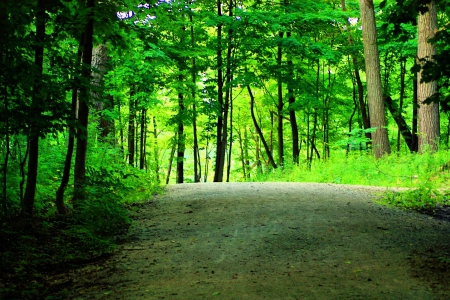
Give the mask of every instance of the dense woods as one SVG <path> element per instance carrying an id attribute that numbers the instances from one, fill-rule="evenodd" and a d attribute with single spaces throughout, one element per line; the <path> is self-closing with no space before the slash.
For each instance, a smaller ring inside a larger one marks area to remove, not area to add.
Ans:
<path id="1" fill-rule="evenodd" d="M 378 157 L 412 152 L 447 151 L 450 137 L 449 69 L 450 41 L 450 7 L 447 0 L 377 1 L 314 0 L 242 1 L 237 0 L 195 1 L 162 0 L 144 3 L 138 1 L 2 0 L 0 5 L 0 139 L 1 217 L 5 220 L 21 215 L 24 219 L 57 214 L 74 216 L 73 224 L 92 225 L 91 233 L 119 232 L 129 222 L 121 204 L 148 197 L 163 183 L 217 182 L 254 180 L 258 175 L 293 166 L 312 168 L 315 163 L 354 153 Z"/>

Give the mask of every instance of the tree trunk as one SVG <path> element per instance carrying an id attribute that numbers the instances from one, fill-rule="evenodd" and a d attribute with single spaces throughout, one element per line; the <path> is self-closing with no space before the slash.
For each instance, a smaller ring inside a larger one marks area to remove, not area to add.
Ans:
<path id="1" fill-rule="evenodd" d="M 75 135 L 75 128 L 73 125 L 68 127 L 69 134 L 67 151 L 64 166 L 63 174 L 60 185 L 56 193 L 55 203 L 60 214 L 67 214 L 67 209 L 64 203 L 64 194 L 70 178 L 70 173 L 73 154 L 74 149 Z M 76 121 L 78 96 L 78 86 L 74 86 L 71 97 L 71 118 L 74 123 Z M 77 64 L 79 65 L 81 61 L 83 52 L 82 53 L 82 48 L 84 44 L 84 33 L 82 33 L 77 54 L 78 58 Z"/>
<path id="2" fill-rule="evenodd" d="M 355 77 L 358 90 L 358 97 L 361 115 L 362 120 L 364 129 L 370 129 L 370 122 L 369 118 L 367 114 L 367 110 L 366 105 L 364 99 L 364 90 L 359 71 L 358 64 L 358 60 L 356 55 L 353 52 L 351 56 L 352 57 L 353 67 Z M 354 43 L 352 36 L 348 33 L 348 41 L 350 46 L 353 47 Z M 346 9 L 345 0 L 341 0 L 342 9 L 345 13 Z M 371 139 L 371 135 L 370 131 L 365 133 L 366 138 Z M 350 22 L 347 23 L 350 24 Z"/>
<path id="3" fill-rule="evenodd" d="M 440 127 L 439 104 L 435 102 L 428 104 L 424 103 L 427 99 L 437 93 L 437 81 L 426 82 L 422 82 L 422 69 L 418 75 L 418 112 L 419 132 L 418 136 L 419 140 L 419 152 L 423 153 L 425 150 L 437 151 L 439 143 L 440 131 Z M 427 61 L 431 61 L 436 53 L 436 46 L 428 42 L 434 35 L 437 29 L 437 15 L 435 2 L 431 1 L 427 6 L 429 10 L 423 14 L 419 13 L 418 28 L 418 51 L 417 55 L 419 64 L 423 65 Z"/>
<path id="4" fill-rule="evenodd" d="M 413 107 L 413 111 L 412 116 L 413 114 L 412 125 L 412 146 L 413 152 L 418 152 L 418 92 L 418 83 L 417 78 L 416 76 L 413 80 Z"/>
<path id="5" fill-rule="evenodd" d="M 199 146 L 198 142 L 197 121 L 196 95 L 197 74 L 196 61 L 195 56 L 193 56 L 192 60 L 191 73 L 192 85 L 192 89 L 191 96 L 192 94 L 193 126 L 193 139 L 194 145 L 193 144 L 194 167 L 194 182 L 200 182 L 201 178 L 201 167 Z M 195 43 L 194 26 L 192 25 L 190 27 L 191 41 L 191 45 L 194 50 L 195 48 Z M 191 24 L 195 24 L 193 22 L 193 17 L 191 13 L 189 16 Z"/>
<path id="6" fill-rule="evenodd" d="M 279 31 L 279 38 L 280 40 L 278 45 L 277 58 L 278 76 L 277 81 L 277 97 L 278 101 L 277 106 L 277 127 L 278 149 L 278 164 L 282 167 L 284 163 L 284 148 L 283 125 L 283 112 L 282 112 L 284 104 L 283 101 L 282 76 L 281 70 L 282 66 L 282 46 L 281 44 L 284 33 Z"/>
<path id="7" fill-rule="evenodd" d="M 177 137 L 177 133 L 175 133 L 175 135 L 172 140 L 172 144 L 171 153 L 170 153 L 168 169 L 166 179 L 166 184 L 169 184 L 172 167 L 174 157 L 177 143 L 178 138 Z"/>
<path id="8" fill-rule="evenodd" d="M 275 169 L 278 167 L 275 163 L 269 148 L 266 141 L 265 140 L 259 125 L 256 119 L 254 112 L 254 97 L 252 92 L 250 86 L 247 85 L 247 89 L 251 100 L 250 105 L 251 103 L 251 116 L 256 130 L 264 146 L 270 165 Z"/>
<path id="9" fill-rule="evenodd" d="M 178 131 L 177 136 L 178 134 L 177 147 L 177 180 L 176 182 L 180 184 L 184 182 L 184 165 L 185 143 L 185 139 L 184 126 L 183 121 L 185 113 L 184 101 L 183 94 L 179 92 L 178 97 L 179 102 L 178 125 Z M 181 75 L 180 77 L 180 83 L 182 80 Z"/>
<path id="10" fill-rule="evenodd" d="M 399 117 L 404 120 L 402 115 L 405 91 L 405 85 L 406 67 L 407 59 L 402 57 L 400 61 L 400 90 L 399 111 Z M 399 152 L 401 147 L 401 141 L 400 137 L 402 133 L 400 126 L 399 126 L 397 134 L 397 152 Z M 411 152 L 413 151 L 411 147 L 412 146 L 411 141 L 412 143 L 412 135 L 410 131 L 410 140 L 408 146 L 408 147 Z"/>
<path id="11" fill-rule="evenodd" d="M 41 116 L 41 107 L 43 103 L 43 97 L 41 94 L 43 70 L 44 44 L 46 25 L 45 0 L 38 0 L 36 10 L 36 31 L 34 48 L 35 52 L 35 57 L 34 62 L 37 71 L 34 76 L 33 90 L 31 108 L 31 122 L 29 132 L 29 149 L 28 166 L 27 179 L 24 197 L 22 201 L 22 214 L 28 217 L 32 217 L 33 213 L 35 198 L 37 180 L 39 149 L 39 132 L 38 125 L 35 120 L 39 120 Z"/>
<path id="12" fill-rule="evenodd" d="M 412 135 L 410 130 L 408 126 L 401 113 L 401 110 L 395 106 L 391 97 L 389 96 L 385 96 L 384 98 L 387 106 L 397 124 L 399 131 L 403 137 L 407 145 L 411 152 L 413 152 L 412 143 Z"/>
<path id="13" fill-rule="evenodd" d="M 360 5 L 363 34 L 364 51 L 366 70 L 368 99 L 370 116 L 370 122 L 371 126 L 376 128 L 376 131 L 372 133 L 373 151 L 376 158 L 379 158 L 386 154 L 390 154 L 390 148 L 386 124 L 385 110 L 383 101 L 380 71 L 379 53 L 378 50 L 376 34 L 376 27 L 373 0 L 359 0 Z"/>
<path id="14" fill-rule="evenodd" d="M 155 167 L 156 179 L 159 184 L 160 182 L 160 177 L 159 173 L 160 169 L 159 162 L 158 156 L 159 158 L 159 149 L 157 135 L 157 125 L 156 118 L 157 117 L 153 116 L 153 130 L 154 146 L 154 150 L 153 154 L 155 163 Z"/>
<path id="15" fill-rule="evenodd" d="M 77 206 L 76 202 L 85 199 L 85 187 L 86 165 L 86 158 L 88 142 L 88 120 L 89 112 L 90 88 L 85 84 L 80 87 L 78 117 L 79 124 L 82 132 L 78 134 L 74 173 L 74 194 L 73 201 L 75 210 Z M 83 54 L 83 60 L 82 77 L 86 83 L 90 82 L 92 59 L 94 25 L 94 14 L 93 16 L 95 0 L 87 0 L 87 7 L 90 11 L 85 31 Z"/>
<path id="16" fill-rule="evenodd" d="M 130 90 L 129 111 L 128 133 L 128 159 L 129 165 L 134 166 L 135 146 L 135 124 L 136 114 L 135 103 L 138 101 L 132 98 L 134 98 L 134 91 L 135 87 L 133 85 Z"/>
<path id="17" fill-rule="evenodd" d="M 146 144 L 145 146 L 146 134 L 146 109 L 142 109 L 141 111 L 140 138 L 140 153 L 139 166 L 142 171 L 145 167 L 145 152 Z"/>
<path id="18" fill-rule="evenodd" d="M 217 123 L 217 135 L 216 152 L 215 167 L 214 182 L 221 182 L 223 179 L 223 171 L 224 165 L 222 164 L 225 153 L 221 150 L 225 148 L 222 146 L 223 140 L 223 112 L 224 108 L 223 93 L 223 73 L 222 66 L 223 68 L 222 53 L 222 25 L 220 22 L 217 27 L 217 68 L 218 103 L 219 109 Z M 217 13 L 220 18 L 222 15 L 222 5 L 221 0 L 217 0 Z"/>
<path id="19" fill-rule="evenodd" d="M 292 139 L 292 152 L 293 162 L 298 165 L 299 161 L 299 135 L 297 122 L 295 110 L 295 101 L 294 90 L 292 86 L 292 80 L 294 80 L 293 64 L 292 59 L 289 58 L 287 62 L 288 67 L 289 71 L 289 78 L 287 86 L 288 90 L 289 110 L 290 123 L 291 127 Z M 287 32 L 287 38 L 291 38 L 291 32 Z"/>

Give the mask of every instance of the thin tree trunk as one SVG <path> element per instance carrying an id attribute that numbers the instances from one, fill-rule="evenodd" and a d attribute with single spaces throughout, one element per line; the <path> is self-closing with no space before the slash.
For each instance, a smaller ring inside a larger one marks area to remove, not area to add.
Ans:
<path id="1" fill-rule="evenodd" d="M 370 118 L 370 122 L 371 126 L 376 128 L 376 131 L 372 133 L 373 148 L 373 152 L 376 158 L 379 158 L 386 154 L 390 154 L 390 148 L 387 129 L 386 128 L 386 121 L 384 104 L 382 94 L 382 90 L 380 72 L 379 51 L 378 53 L 376 26 L 373 0 L 359 0 L 363 32 L 364 54 L 366 67 L 367 87 Z"/>
<path id="2" fill-rule="evenodd" d="M 85 200 L 85 187 L 86 165 L 86 158 L 88 142 L 88 127 L 89 105 L 90 92 L 88 86 L 82 85 L 80 89 L 79 99 L 78 120 L 83 134 L 78 133 L 74 173 L 74 194 L 73 201 L 75 210 L 77 207 L 76 201 Z M 84 78 L 85 82 L 90 82 L 92 59 L 94 27 L 94 18 L 93 11 L 94 13 L 95 0 L 87 0 L 87 8 L 90 9 L 88 20 L 85 31 L 83 53 L 83 59 L 82 78 Z"/>
<path id="3" fill-rule="evenodd" d="M 244 129 L 244 149 L 245 163 L 247 170 L 247 178 L 250 178 L 250 171 L 251 171 L 250 167 L 249 152 L 248 135 L 247 130 L 247 126 L 245 126 Z"/>
<path id="4" fill-rule="evenodd" d="M 282 76 L 281 72 L 282 58 L 282 46 L 281 44 L 284 34 L 283 32 L 279 32 L 279 37 L 280 39 L 277 51 L 277 65 L 278 69 L 277 88 L 277 100 L 278 98 L 277 107 L 277 127 L 278 149 L 278 164 L 283 168 L 284 160 L 284 148 L 283 125 L 283 112 L 282 112 L 284 104 L 283 101 Z"/>
<path id="5" fill-rule="evenodd" d="M 400 63 L 400 90 L 399 111 L 399 117 L 403 118 L 402 116 L 404 99 L 405 91 L 405 86 L 406 66 L 406 58 L 401 58 Z M 401 140 L 400 138 L 402 134 L 402 130 L 401 130 L 400 126 L 399 126 L 397 134 L 397 152 L 400 152 L 401 146 Z M 408 147 L 411 152 L 413 151 L 411 147 L 412 138 L 412 133 L 411 135 L 411 139 L 409 142 Z"/>
<path id="6" fill-rule="evenodd" d="M 145 149 L 146 125 L 146 111 L 147 110 L 143 109 L 141 111 L 141 119 L 140 138 L 140 162 L 139 166 L 142 171 L 145 167 Z"/>
<path id="7" fill-rule="evenodd" d="M 159 161 L 158 156 L 159 158 L 159 149 L 157 135 L 157 125 L 156 118 L 157 117 L 153 116 L 153 129 L 154 147 L 154 155 L 153 153 L 155 163 L 155 167 L 156 179 L 159 184 L 160 182 L 160 176 L 159 172 L 160 170 Z"/>
<path id="8" fill-rule="evenodd" d="M 385 96 L 384 98 L 387 106 L 397 124 L 399 131 L 403 137 L 407 145 L 411 152 L 413 152 L 412 147 L 412 135 L 410 130 L 408 126 L 401 113 L 401 110 L 395 106 L 391 97 L 389 96 Z"/>
<path id="9" fill-rule="evenodd" d="M 172 144 L 171 153 L 170 153 L 168 169 L 165 183 L 168 184 L 169 184 L 172 167 L 173 161 L 175 154 L 175 152 L 177 144 L 178 137 L 176 132 L 175 135 L 172 140 Z"/>
<path id="10" fill-rule="evenodd" d="M 133 85 L 130 90 L 129 111 L 128 132 L 128 159 L 129 165 L 134 166 L 135 157 L 135 124 L 136 114 L 135 103 L 138 101 L 132 98 L 134 98 L 134 91 L 135 87 Z"/>
<path id="11" fill-rule="evenodd" d="M 185 143 L 185 137 L 183 120 L 185 113 L 184 101 L 183 94 L 179 92 L 178 96 L 179 104 L 178 128 L 177 153 L 177 183 L 180 184 L 184 182 L 184 165 Z M 182 77 L 180 75 L 180 82 L 182 81 Z"/>
<path id="12" fill-rule="evenodd" d="M 416 76 L 413 80 L 413 107 L 413 111 L 412 116 L 413 114 L 412 125 L 412 146 L 413 152 L 418 152 L 418 92 L 418 81 Z"/>
<path id="13" fill-rule="evenodd" d="M 227 171 L 226 182 L 229 182 L 230 180 L 231 164 L 232 154 L 233 134 L 233 110 L 232 87 L 230 87 L 230 96 L 229 94 L 230 102 L 230 122 L 229 126 L 230 130 L 229 143 L 228 154 Z M 232 81 L 232 74 L 230 74 L 231 78 L 230 77 L 230 81 Z"/>
<path id="14" fill-rule="evenodd" d="M 426 82 L 422 82 L 422 69 L 418 74 L 418 102 L 419 106 L 418 111 L 419 132 L 418 136 L 419 148 L 419 152 L 423 153 L 427 150 L 438 151 L 440 132 L 440 124 L 439 105 L 437 102 L 425 103 L 426 100 L 437 93 L 437 81 Z M 419 13 L 418 28 L 418 51 L 417 55 L 418 59 L 418 63 L 423 65 L 427 61 L 431 61 L 436 53 L 436 48 L 434 44 L 427 42 L 432 38 L 433 38 L 437 29 L 437 15 L 435 2 L 431 1 L 427 6 L 429 10 L 423 14 Z"/>
<path id="15" fill-rule="evenodd" d="M 351 56 L 352 57 L 353 67 L 355 77 L 358 90 L 358 97 L 361 116 L 363 123 L 363 128 L 366 130 L 370 128 L 370 122 L 369 118 L 367 114 L 367 110 L 366 105 L 364 99 L 364 90 L 359 71 L 357 57 L 353 52 Z M 352 48 L 354 46 L 354 42 L 352 37 L 349 32 L 348 39 L 349 44 Z M 345 13 L 346 9 L 345 0 L 341 0 L 342 9 Z M 371 135 L 370 131 L 365 133 L 366 138 L 371 139 Z M 349 20 L 347 24 L 350 24 Z"/>
<path id="16" fill-rule="evenodd" d="M 75 141 L 75 129 L 73 126 L 69 126 L 68 129 L 69 133 L 68 144 L 64 166 L 63 174 L 60 185 L 56 193 L 55 203 L 60 214 L 67 214 L 67 209 L 64 203 L 64 196 L 70 177 L 70 173 Z M 76 121 L 78 97 L 78 88 L 79 88 L 76 84 L 73 88 L 71 98 L 71 117 L 72 121 Z M 80 67 L 80 63 L 82 58 L 82 48 L 84 44 L 84 33 L 82 33 L 77 53 L 77 67 Z"/>
<path id="17" fill-rule="evenodd" d="M 222 53 L 222 23 L 219 23 L 217 27 L 217 58 L 218 96 L 218 100 L 219 110 L 217 122 L 217 137 L 216 152 L 215 167 L 214 182 L 221 182 L 223 178 L 223 163 L 222 165 L 224 154 L 222 150 L 224 149 L 223 144 L 223 125 L 224 121 L 223 116 L 224 109 L 223 92 L 223 73 L 222 66 L 223 68 Z M 222 5 L 221 0 L 217 0 L 217 14 L 220 18 L 222 15 Z"/>
<path id="18" fill-rule="evenodd" d="M 43 70 L 44 47 L 43 43 L 45 38 L 46 23 L 45 2 L 44 0 L 38 0 L 36 11 L 36 31 L 34 48 L 35 50 L 35 57 L 34 62 L 37 71 L 34 75 L 33 91 L 31 109 L 32 119 L 39 120 L 41 116 L 41 106 L 43 101 L 43 97 L 41 94 Z M 24 196 L 22 204 L 22 213 L 24 216 L 31 217 L 33 216 L 37 179 L 39 151 L 39 130 L 35 120 L 31 122 L 29 132 L 29 151 L 28 166 L 27 179 Z"/>
<path id="19" fill-rule="evenodd" d="M 250 105 L 251 103 L 251 116 L 256 130 L 263 144 L 268 157 L 269 162 L 271 166 L 276 170 L 277 166 L 275 163 L 269 148 L 265 140 L 259 125 L 256 119 L 254 112 L 254 98 L 253 94 L 249 85 L 247 85 L 247 89 L 251 100 Z"/>
<path id="20" fill-rule="evenodd" d="M 192 98 L 193 106 L 192 104 L 193 114 L 193 135 L 194 143 L 193 147 L 194 165 L 194 182 L 200 182 L 201 178 L 201 169 L 200 154 L 198 142 L 197 121 L 196 96 L 197 72 L 196 63 L 196 59 L 194 55 L 192 58 L 192 64 L 191 68 L 192 68 L 191 74 L 192 80 Z M 194 26 L 192 25 L 190 27 L 191 41 L 191 45 L 194 50 L 195 48 L 195 43 Z M 189 16 L 191 25 L 193 24 L 193 18 L 192 13 Z"/>

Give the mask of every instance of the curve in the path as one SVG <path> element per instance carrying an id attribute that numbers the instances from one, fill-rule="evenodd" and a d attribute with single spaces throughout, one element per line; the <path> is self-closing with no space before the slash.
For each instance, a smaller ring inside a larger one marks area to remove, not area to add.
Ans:
<path id="1" fill-rule="evenodd" d="M 374 203 L 374 188 L 324 184 L 278 183 L 218 183 L 169 186 L 166 193 L 142 208 L 138 215 L 131 233 L 133 238 L 98 275 L 98 281 L 81 294 L 86 298 L 98 296 L 115 299 L 440 299 L 448 293 L 445 287 L 438 290 L 430 288 L 430 282 L 422 280 L 410 266 L 416 252 L 447 244 L 450 239 L 450 225 L 422 215 L 382 207 Z"/>

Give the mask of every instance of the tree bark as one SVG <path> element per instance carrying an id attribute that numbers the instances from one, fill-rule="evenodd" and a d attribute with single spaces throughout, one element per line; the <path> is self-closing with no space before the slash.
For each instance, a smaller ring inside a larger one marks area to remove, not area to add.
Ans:
<path id="1" fill-rule="evenodd" d="M 223 93 L 223 73 L 222 66 L 223 68 L 222 53 L 222 25 L 220 22 L 217 27 L 217 69 L 218 103 L 219 109 L 217 121 L 217 133 L 216 154 L 215 165 L 214 182 L 221 182 L 223 179 L 223 174 L 224 162 L 223 158 L 225 154 L 221 149 L 224 149 L 223 144 L 223 112 L 224 108 Z M 222 4 L 221 0 L 217 0 L 217 14 L 220 18 L 222 15 Z"/>
<path id="2" fill-rule="evenodd" d="M 76 202 L 85 199 L 85 188 L 86 166 L 86 160 L 88 141 L 88 120 L 89 112 L 90 88 L 85 84 L 80 87 L 79 100 L 78 119 L 81 130 L 78 134 L 74 173 L 74 195 L 73 200 L 75 210 L 77 206 Z M 92 61 L 93 40 L 94 30 L 94 12 L 95 0 L 87 0 L 87 7 L 90 11 L 88 16 L 88 20 L 85 31 L 83 54 L 83 66 L 81 74 L 86 83 L 90 82 Z"/>
<path id="3" fill-rule="evenodd" d="M 376 128 L 376 131 L 372 133 L 372 142 L 373 152 L 376 158 L 379 158 L 386 154 L 390 154 L 390 148 L 386 124 L 385 108 L 383 102 L 381 81 L 380 72 L 380 65 L 378 48 L 377 43 L 376 27 L 373 0 L 359 0 L 360 5 L 363 34 L 364 51 L 366 70 L 368 100 L 371 126 Z"/>
<path id="4" fill-rule="evenodd" d="M 278 69 L 277 88 L 277 97 L 278 101 L 277 106 L 277 127 L 278 149 L 278 164 L 282 167 L 284 163 L 284 148 L 283 125 L 283 112 L 282 112 L 284 104 L 283 100 L 282 77 L 281 66 L 282 68 L 282 45 L 281 45 L 284 34 L 283 32 L 279 32 L 279 42 L 277 50 L 277 65 Z"/>
<path id="5" fill-rule="evenodd" d="M 27 179 L 24 197 L 22 201 L 22 214 L 27 217 L 32 217 L 34 208 L 37 179 L 39 151 L 39 127 L 37 123 L 41 116 L 41 106 L 43 101 L 43 97 L 41 94 L 43 70 L 44 44 L 46 25 L 45 0 L 38 0 L 36 10 L 36 31 L 34 48 L 35 52 L 35 57 L 34 62 L 37 71 L 34 76 L 33 90 L 31 108 L 31 119 L 29 133 L 29 150 Z"/>
<path id="6" fill-rule="evenodd" d="M 358 92 L 358 97 L 361 116 L 363 123 L 363 129 L 370 129 L 370 122 L 369 118 L 367 114 L 367 110 L 366 105 L 364 99 L 364 90 L 359 71 L 358 64 L 358 60 L 356 55 L 353 52 L 351 56 L 352 57 L 353 69 L 356 81 Z M 352 37 L 349 32 L 348 39 L 349 44 L 352 48 L 354 46 L 354 42 Z M 345 0 L 341 0 L 342 9 L 345 13 L 346 9 Z M 371 135 L 370 131 L 365 133 L 366 138 L 371 139 Z"/>
<path id="7" fill-rule="evenodd" d="M 407 145 L 411 152 L 413 152 L 412 143 L 412 135 L 410 130 L 406 122 L 401 113 L 401 110 L 395 106 L 391 97 L 389 96 L 385 96 L 384 98 L 387 106 L 390 112 L 397 124 L 399 131 L 399 132 L 403 137 Z"/>
<path id="8" fill-rule="evenodd" d="M 135 87 L 133 86 L 132 86 L 130 91 L 129 110 L 128 132 L 128 161 L 129 165 L 134 166 L 135 148 L 135 125 L 136 113 L 135 104 L 137 100 L 133 99 L 134 95 L 134 91 Z"/>
<path id="9" fill-rule="evenodd" d="M 75 141 L 75 130 L 74 123 L 76 122 L 78 95 L 78 88 L 79 88 L 76 84 L 73 88 L 71 98 L 71 118 L 73 123 L 68 128 L 69 133 L 68 144 L 64 166 L 63 174 L 60 185 L 56 193 L 55 203 L 60 214 L 67 214 L 67 209 L 64 203 L 64 194 L 70 178 L 70 173 Z M 84 44 L 84 33 L 82 33 L 77 54 L 78 60 L 77 62 L 78 68 L 82 58 L 82 48 Z"/>
<path id="10" fill-rule="evenodd" d="M 252 92 L 250 86 L 247 85 L 247 89 L 251 100 L 250 105 L 251 103 L 251 116 L 256 130 L 264 146 L 267 156 L 268 156 L 269 164 L 276 170 L 277 166 L 270 151 L 269 147 L 262 133 L 260 126 L 259 126 L 254 113 L 254 97 Z"/>
<path id="11" fill-rule="evenodd" d="M 437 93 L 437 81 L 426 82 L 422 82 L 422 75 L 423 69 L 418 74 L 418 122 L 419 132 L 418 136 L 419 148 L 419 152 L 423 153 L 425 150 L 437 151 L 439 143 L 440 131 L 439 103 L 433 102 L 428 104 L 424 103 L 427 99 Z M 437 29 L 437 14 L 435 2 L 431 1 L 427 6 L 429 10 L 423 14 L 419 13 L 418 24 L 418 63 L 422 65 L 427 61 L 431 61 L 436 53 L 436 46 L 428 42 L 434 35 Z"/>
<path id="12" fill-rule="evenodd" d="M 177 136 L 178 134 L 177 147 L 177 183 L 180 184 L 184 182 L 184 165 L 185 143 L 185 137 L 183 120 L 185 114 L 184 110 L 185 110 L 183 94 L 180 92 L 178 95 L 179 104 L 178 123 L 178 131 Z M 180 77 L 180 83 L 182 80 L 181 75 Z"/>

